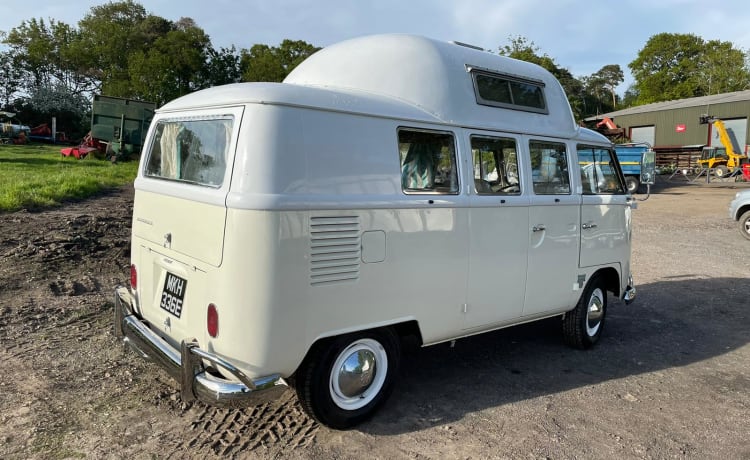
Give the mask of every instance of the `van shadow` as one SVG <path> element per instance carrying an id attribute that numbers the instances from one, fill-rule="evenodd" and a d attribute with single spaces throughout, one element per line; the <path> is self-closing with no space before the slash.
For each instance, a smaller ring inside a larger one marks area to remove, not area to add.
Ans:
<path id="1" fill-rule="evenodd" d="M 637 300 L 629 306 L 610 296 L 608 314 L 602 338 L 594 348 L 584 351 L 569 348 L 563 342 L 559 317 L 459 340 L 452 349 L 447 343 L 405 352 L 394 394 L 371 421 L 359 427 L 362 432 L 381 435 L 392 435 L 416 431 L 457 421 L 472 412 L 630 376 L 683 366 L 725 354 L 747 344 L 750 325 L 746 294 L 737 289 L 746 279 L 731 278 L 664 280 L 640 286 Z"/>

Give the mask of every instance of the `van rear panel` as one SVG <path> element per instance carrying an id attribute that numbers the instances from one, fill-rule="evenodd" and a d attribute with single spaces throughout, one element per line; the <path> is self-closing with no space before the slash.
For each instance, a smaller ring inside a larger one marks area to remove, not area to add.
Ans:
<path id="1" fill-rule="evenodd" d="M 150 130 L 139 175 L 135 183 L 136 192 L 134 202 L 132 255 L 138 278 L 137 289 L 141 316 L 151 324 L 151 328 L 174 346 L 178 346 L 183 339 L 196 338 L 204 344 L 207 336 L 206 317 L 207 308 L 219 291 L 215 287 L 216 272 L 223 262 L 225 228 L 227 215 L 226 198 L 229 188 L 238 132 L 243 112 L 242 106 L 158 114 Z"/>

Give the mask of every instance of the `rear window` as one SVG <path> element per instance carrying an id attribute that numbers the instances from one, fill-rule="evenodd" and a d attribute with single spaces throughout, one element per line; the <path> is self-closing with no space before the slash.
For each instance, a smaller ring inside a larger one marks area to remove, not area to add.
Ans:
<path id="1" fill-rule="evenodd" d="M 165 120 L 159 121 L 156 126 L 148 157 L 145 175 L 149 177 L 171 180 L 218 188 L 222 186 L 225 174 L 233 121 L 233 117 L 220 117 L 211 119 Z"/>

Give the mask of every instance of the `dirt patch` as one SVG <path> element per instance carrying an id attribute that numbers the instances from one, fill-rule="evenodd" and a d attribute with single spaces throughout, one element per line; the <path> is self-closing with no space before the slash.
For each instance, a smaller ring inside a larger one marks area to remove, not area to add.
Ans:
<path id="1" fill-rule="evenodd" d="M 454 348 L 440 345 L 407 353 L 393 397 L 372 421 L 346 433 L 328 430 L 307 419 L 292 393 L 277 402 L 243 410 L 224 410 L 181 402 L 175 384 L 168 375 L 121 346 L 112 334 L 112 287 L 127 281 L 132 190 L 127 188 L 44 212 L 19 212 L 0 215 L 0 436 L 0 458 L 228 458 L 358 458 L 750 458 L 750 366 L 748 281 L 750 249 L 727 216 L 727 205 L 740 183 L 661 183 L 657 192 L 635 212 L 633 264 L 640 297 L 629 307 L 612 298 L 603 341 L 586 353 L 564 347 L 556 319 L 459 340 Z"/>

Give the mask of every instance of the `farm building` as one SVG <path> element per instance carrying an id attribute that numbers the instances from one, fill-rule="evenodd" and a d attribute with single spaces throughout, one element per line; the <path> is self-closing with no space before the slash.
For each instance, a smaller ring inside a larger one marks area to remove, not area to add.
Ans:
<path id="1" fill-rule="evenodd" d="M 674 165 L 680 168 L 687 167 L 694 167 L 704 146 L 722 147 L 718 131 L 711 123 L 701 123 L 701 117 L 706 115 L 717 118 L 723 121 L 736 152 L 746 154 L 750 148 L 748 136 L 748 119 L 750 115 L 750 90 L 648 104 L 590 117 L 584 120 L 589 124 L 600 124 L 600 128 L 606 128 L 603 122 L 608 118 L 616 124 L 616 129 L 602 130 L 614 135 L 621 134 L 632 142 L 645 142 L 653 146 L 657 154 L 657 163 Z"/>

